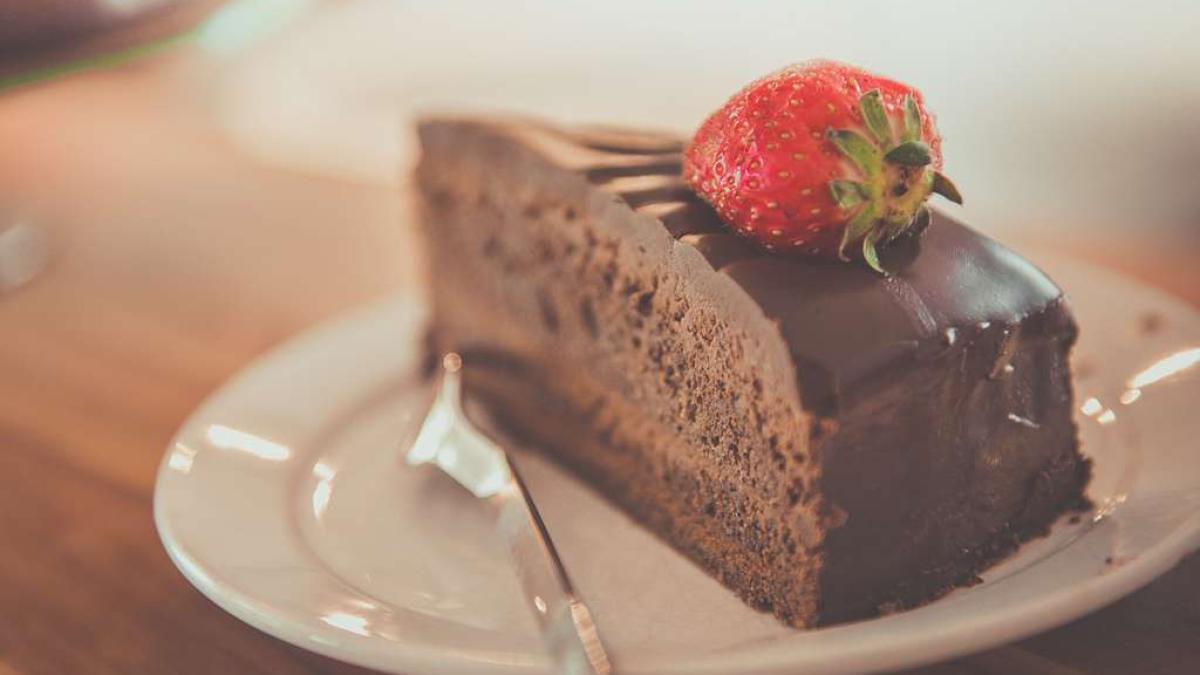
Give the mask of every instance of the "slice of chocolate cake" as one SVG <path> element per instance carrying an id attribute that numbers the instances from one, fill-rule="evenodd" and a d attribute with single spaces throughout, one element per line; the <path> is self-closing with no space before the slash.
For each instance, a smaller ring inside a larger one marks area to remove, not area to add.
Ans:
<path id="1" fill-rule="evenodd" d="M 680 178 L 681 140 L 659 134 L 563 131 L 524 121 L 429 119 L 418 128 L 424 153 L 417 173 L 432 292 L 431 350 L 463 352 L 470 393 L 485 400 L 503 423 L 569 467 L 752 604 L 797 627 L 851 620 L 921 604 L 963 584 L 1028 538 L 1042 534 L 1060 514 L 1083 505 L 1090 464 L 1077 453 L 1067 358 L 1076 330 L 1059 289 L 1032 265 L 999 244 L 936 212 L 922 236 L 895 243 L 880 252 L 886 277 L 863 265 L 809 260 L 766 252 L 734 236 Z"/>

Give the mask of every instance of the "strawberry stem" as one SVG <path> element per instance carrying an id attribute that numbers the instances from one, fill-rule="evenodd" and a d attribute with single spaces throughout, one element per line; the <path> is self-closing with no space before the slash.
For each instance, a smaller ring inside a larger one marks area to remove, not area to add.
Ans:
<path id="1" fill-rule="evenodd" d="M 935 171 L 932 186 L 932 191 L 959 205 L 963 205 L 963 198 L 957 187 L 950 179 L 940 172 Z"/>

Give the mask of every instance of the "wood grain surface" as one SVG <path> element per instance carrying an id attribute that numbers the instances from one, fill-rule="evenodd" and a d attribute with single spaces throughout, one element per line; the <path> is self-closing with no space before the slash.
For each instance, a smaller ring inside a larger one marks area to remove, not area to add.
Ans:
<path id="1" fill-rule="evenodd" d="M 153 529 L 151 503 L 155 470 L 171 435 L 202 398 L 253 358 L 307 325 L 414 281 L 404 262 L 410 242 L 400 223 L 401 193 L 268 169 L 240 155 L 213 128 L 197 90 L 176 86 L 181 73 L 202 75 L 205 67 L 182 54 L 27 89 L 0 96 L 0 218 L 28 218 L 48 230 L 54 251 L 50 266 L 33 284 L 0 299 L 0 675 L 272 673 L 366 673 L 295 648 L 245 626 L 207 601 L 172 567 Z M 1017 644 L 913 672 L 942 675 L 1020 673 L 1200 673 L 1200 557 L 1193 556 L 1147 588 L 1082 620 Z M 1191 251 L 1187 271 L 1162 274 L 1163 257 L 1147 254 L 1129 271 L 1200 301 Z"/>

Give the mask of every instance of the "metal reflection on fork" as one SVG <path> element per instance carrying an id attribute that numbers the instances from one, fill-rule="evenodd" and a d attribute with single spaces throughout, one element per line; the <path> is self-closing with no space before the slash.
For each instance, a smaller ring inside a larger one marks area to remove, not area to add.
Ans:
<path id="1" fill-rule="evenodd" d="M 611 675 L 613 668 L 590 613 L 573 586 L 526 486 L 507 452 L 474 426 L 464 413 L 462 405 L 462 359 L 457 353 L 447 353 L 442 360 L 442 376 L 435 399 L 407 456 L 408 464 L 434 464 L 498 512 L 497 527 L 518 576 L 527 603 L 532 610 L 556 670 L 566 674 Z"/>

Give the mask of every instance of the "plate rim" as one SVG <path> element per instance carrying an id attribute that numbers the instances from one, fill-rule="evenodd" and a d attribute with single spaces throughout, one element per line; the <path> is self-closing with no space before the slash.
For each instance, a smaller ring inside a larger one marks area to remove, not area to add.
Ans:
<path id="1" fill-rule="evenodd" d="M 277 343 L 224 380 L 189 413 L 170 440 L 156 474 L 153 501 L 153 520 L 163 547 L 181 574 L 209 600 L 245 623 L 273 637 L 333 659 L 390 672 L 423 673 L 457 673 L 468 667 L 474 672 L 525 674 L 544 671 L 549 660 L 517 650 L 472 649 L 452 651 L 417 640 L 369 638 L 331 632 L 333 639 L 317 638 L 313 626 L 245 593 L 221 584 L 206 572 L 175 533 L 165 507 L 166 488 L 175 474 L 168 466 L 173 449 L 186 431 L 201 423 L 217 403 L 249 381 L 306 351 L 307 346 L 333 338 L 347 326 L 401 308 L 418 314 L 411 319 L 416 322 L 425 309 L 422 294 L 405 289 L 326 318 Z M 818 657 L 797 657 L 797 645 L 785 641 L 764 645 L 750 659 L 739 649 L 706 654 L 703 662 L 663 663 L 657 658 L 632 672 L 723 674 L 734 672 L 780 672 L 789 668 L 810 668 L 836 658 L 836 663 L 822 672 L 869 672 L 884 669 L 915 666 L 946 660 L 1013 642 L 1063 624 L 1107 606 L 1169 571 L 1190 553 L 1200 549 L 1200 509 L 1138 556 L 1137 562 L 1063 587 L 1000 614 L 993 612 L 968 617 L 943 631 L 874 636 L 869 647 L 838 651 L 837 644 L 823 646 Z M 1052 269 L 1067 264 L 1154 296 L 1156 301 L 1193 316 L 1200 316 L 1185 300 L 1108 268 L 1052 251 L 1038 251 L 1033 260 Z M 872 622 L 866 621 L 820 629 L 823 634 L 838 637 Z"/>
<path id="2" fill-rule="evenodd" d="M 163 486 L 176 478 L 170 464 L 173 450 L 187 430 L 197 425 L 230 392 L 263 373 L 305 351 L 308 345 L 321 342 L 341 332 L 349 324 L 375 319 L 398 308 L 415 313 L 414 321 L 419 321 L 424 301 L 421 294 L 405 289 L 335 314 L 308 326 L 272 346 L 225 379 L 193 408 L 170 439 L 156 472 L 152 506 L 154 526 L 167 556 L 187 581 L 218 607 L 259 631 L 290 644 L 339 661 L 387 672 L 396 672 L 397 647 L 404 651 L 406 675 L 419 673 L 456 674 L 466 665 L 480 668 L 480 672 L 527 675 L 534 668 L 549 664 L 547 659 L 531 658 L 525 652 L 476 649 L 469 652 L 455 652 L 454 657 L 471 657 L 450 663 L 445 650 L 417 640 L 390 640 L 386 649 L 374 648 L 379 641 L 309 624 L 276 612 L 269 604 L 219 582 L 205 571 L 201 563 L 192 557 L 174 532 L 166 510 Z M 315 628 L 333 639 L 317 639 L 311 631 Z"/>

